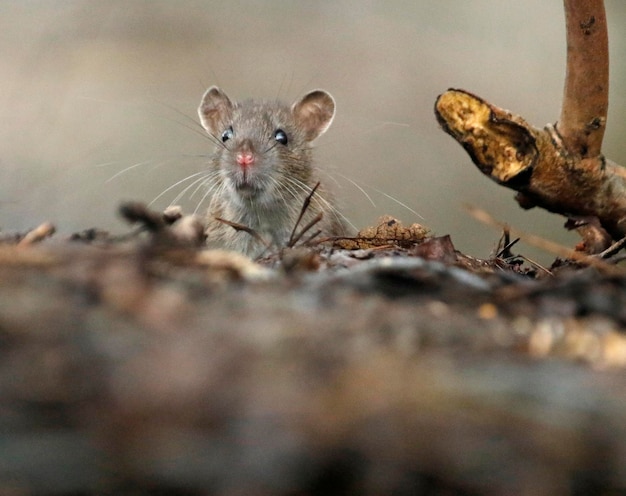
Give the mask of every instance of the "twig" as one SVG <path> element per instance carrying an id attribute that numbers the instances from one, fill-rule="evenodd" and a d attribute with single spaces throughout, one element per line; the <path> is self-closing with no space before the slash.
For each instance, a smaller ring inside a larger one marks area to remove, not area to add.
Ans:
<path id="1" fill-rule="evenodd" d="M 17 246 L 22 247 L 29 246 L 42 241 L 47 238 L 53 235 L 55 231 L 54 225 L 49 222 L 45 222 L 34 229 L 30 231 L 18 242 Z"/>
<path id="2" fill-rule="evenodd" d="M 317 237 L 322 233 L 322 230 L 316 230 L 308 237 L 301 243 L 306 246 L 308 245 Z"/>
<path id="3" fill-rule="evenodd" d="M 306 211 L 309 207 L 313 196 L 320 185 L 320 182 L 317 182 L 305 199 L 302 206 L 299 216 L 293 227 L 287 246 L 291 247 L 294 243 L 293 240 L 297 229 Z"/>
<path id="4" fill-rule="evenodd" d="M 517 256 L 533 266 L 538 269 L 550 276 L 554 275 L 552 271 L 530 258 L 524 255 L 517 255 Z M 517 238 L 518 240 L 521 238 Z"/>
<path id="5" fill-rule="evenodd" d="M 292 247 L 300 240 L 303 235 L 307 232 L 314 226 L 321 221 L 323 217 L 323 213 L 319 212 L 314 218 L 301 229 L 295 237 L 293 237 L 293 232 L 287 247 Z"/>
<path id="6" fill-rule="evenodd" d="M 501 261 L 506 264 L 510 264 L 509 259 L 522 259 L 534 267 L 544 272 L 549 275 L 553 275 L 551 271 L 537 262 L 521 254 L 514 254 L 509 250 L 521 240 L 521 237 L 516 237 L 512 242 L 510 239 L 510 228 L 508 225 L 503 227 L 503 234 L 499 242 L 498 248 L 499 248 L 494 258 L 497 265 Z M 499 247 L 504 243 L 504 247 L 500 249 Z"/>
<path id="7" fill-rule="evenodd" d="M 247 226 L 218 217 L 214 217 L 216 221 L 223 223 L 233 228 L 237 231 L 242 231 L 247 233 L 255 239 L 264 245 L 266 249 L 271 248 L 267 241 L 262 238 L 256 231 L 251 228 Z"/>
<path id="8" fill-rule="evenodd" d="M 510 249 L 520 241 L 519 236 L 512 241 L 509 240 L 510 236 L 510 230 L 507 226 L 504 230 L 504 242 L 506 243 L 503 248 L 498 251 L 495 258 L 509 258 L 513 256 Z"/>
<path id="9" fill-rule="evenodd" d="M 610 246 L 609 248 L 598 254 L 594 255 L 595 257 L 603 259 L 607 259 L 611 257 L 616 254 L 626 246 L 626 236 Z"/>
<path id="10" fill-rule="evenodd" d="M 530 233 L 511 228 L 506 224 L 496 219 L 484 210 L 470 205 L 465 206 L 469 214 L 477 220 L 485 224 L 501 229 L 506 227 L 513 233 L 527 243 L 531 245 L 554 254 L 565 259 L 570 259 L 585 265 L 591 266 L 611 275 L 622 275 L 626 274 L 626 270 L 616 267 L 601 260 L 593 256 L 587 255 L 573 250 L 562 245 Z"/>

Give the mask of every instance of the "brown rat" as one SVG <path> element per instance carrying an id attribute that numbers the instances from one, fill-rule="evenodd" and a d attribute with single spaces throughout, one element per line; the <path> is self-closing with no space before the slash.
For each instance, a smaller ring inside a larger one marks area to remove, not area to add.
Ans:
<path id="1" fill-rule="evenodd" d="M 326 131 L 332 122 L 335 112 L 335 102 L 331 95 L 322 90 L 312 91 L 289 106 L 281 103 L 252 100 L 234 102 L 218 87 L 212 86 L 203 96 L 198 112 L 202 125 L 217 144 L 215 151 L 211 158 L 208 184 L 211 196 L 206 231 L 209 244 L 235 250 L 253 257 L 260 255 L 267 247 L 249 234 L 218 221 L 216 217 L 240 224 L 252 229 L 273 247 L 282 247 L 286 245 L 306 199 L 318 181 L 312 159 L 311 142 Z M 334 207 L 332 199 L 321 186 L 313 196 L 300 227 L 304 226 L 319 213 L 323 213 L 322 219 L 313 230 L 321 229 L 323 236 L 344 235 L 345 231 L 343 218 Z"/>

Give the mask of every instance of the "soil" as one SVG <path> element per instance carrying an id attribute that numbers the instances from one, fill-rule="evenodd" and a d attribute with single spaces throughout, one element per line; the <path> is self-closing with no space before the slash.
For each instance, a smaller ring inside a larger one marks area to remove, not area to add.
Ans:
<path id="1" fill-rule="evenodd" d="M 451 236 L 433 237 L 417 225 L 405 227 L 389 217 L 352 239 L 311 241 L 274 252 L 255 262 L 234 253 L 202 249 L 201 232 L 194 228 L 179 229 L 181 219 L 126 205 L 123 211 L 140 227 L 119 238 L 94 229 L 65 238 L 47 225 L 30 233 L 3 234 L 0 253 L 0 495 L 172 494 L 177 495 L 292 495 L 395 494 L 400 495 L 621 494 L 626 488 L 626 276 L 611 259 L 588 264 L 559 261 L 551 268 L 538 267 L 513 254 L 514 244 L 505 239 L 500 250 L 489 260 L 474 259 L 455 250 Z"/>

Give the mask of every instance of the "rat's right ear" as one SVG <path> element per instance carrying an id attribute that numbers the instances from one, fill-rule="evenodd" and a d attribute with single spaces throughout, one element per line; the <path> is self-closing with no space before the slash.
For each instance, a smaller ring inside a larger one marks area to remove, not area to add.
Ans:
<path id="1" fill-rule="evenodd" d="M 221 89 L 216 86 L 212 86 L 204 94 L 198 109 L 198 115 L 203 126 L 208 133 L 215 136 L 220 134 L 224 130 L 220 128 L 227 119 L 231 113 L 233 105 L 229 98 Z"/>

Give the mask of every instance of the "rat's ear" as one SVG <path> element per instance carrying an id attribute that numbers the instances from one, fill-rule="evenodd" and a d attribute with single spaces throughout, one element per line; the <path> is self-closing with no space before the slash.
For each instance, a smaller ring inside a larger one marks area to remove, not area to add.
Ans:
<path id="1" fill-rule="evenodd" d="M 331 124 L 333 120 L 335 112 L 335 102 L 332 96 L 328 93 L 322 90 L 316 90 L 309 93 L 293 104 L 291 110 L 296 122 L 297 126 L 303 130 L 307 141 L 312 141 L 327 130 Z"/>
<path id="2" fill-rule="evenodd" d="M 208 133 L 214 135 L 219 135 L 224 130 L 220 127 L 228 119 L 232 111 L 233 105 L 229 98 L 221 89 L 216 86 L 212 86 L 204 94 L 198 109 L 198 115 L 203 126 Z"/>

